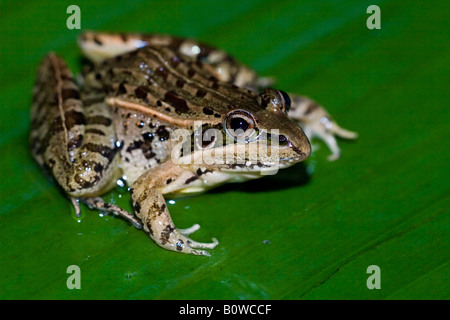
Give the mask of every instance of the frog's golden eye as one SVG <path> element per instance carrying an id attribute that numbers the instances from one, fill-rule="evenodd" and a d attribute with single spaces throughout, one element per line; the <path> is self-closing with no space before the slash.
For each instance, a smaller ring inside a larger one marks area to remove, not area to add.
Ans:
<path id="1" fill-rule="evenodd" d="M 225 120 L 225 127 L 227 134 L 236 140 L 242 139 L 247 141 L 251 139 L 254 135 L 256 131 L 255 128 L 255 121 L 251 115 L 244 111 L 233 111 L 229 113 Z"/>

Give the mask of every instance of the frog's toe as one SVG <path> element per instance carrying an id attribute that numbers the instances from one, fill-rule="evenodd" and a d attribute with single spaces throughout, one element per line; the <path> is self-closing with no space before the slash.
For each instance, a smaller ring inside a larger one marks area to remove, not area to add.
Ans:
<path id="1" fill-rule="evenodd" d="M 339 126 L 336 122 L 332 121 L 331 122 L 331 127 L 330 129 L 331 133 L 341 138 L 346 139 L 352 140 L 357 138 L 358 136 L 357 132 L 354 132 L 343 128 Z"/>
<path id="2" fill-rule="evenodd" d="M 181 237 L 176 244 L 176 250 L 180 252 L 191 254 L 198 255 L 210 256 L 210 253 L 204 250 L 197 250 L 200 249 L 214 249 L 218 244 L 218 240 L 215 238 L 213 238 L 211 243 L 208 243 L 198 242 L 186 237 Z"/>
<path id="3" fill-rule="evenodd" d="M 200 225 L 198 224 L 194 224 L 194 225 L 188 228 L 184 229 L 178 229 L 179 232 L 183 235 L 188 236 L 193 233 L 199 230 L 200 229 Z"/>
<path id="4" fill-rule="evenodd" d="M 214 242 L 209 243 L 195 242 L 197 241 L 188 240 L 187 243 L 190 248 L 195 248 L 210 249 L 214 249 L 218 244 L 219 243 L 217 239 L 216 238 L 212 238 L 212 241 Z"/>

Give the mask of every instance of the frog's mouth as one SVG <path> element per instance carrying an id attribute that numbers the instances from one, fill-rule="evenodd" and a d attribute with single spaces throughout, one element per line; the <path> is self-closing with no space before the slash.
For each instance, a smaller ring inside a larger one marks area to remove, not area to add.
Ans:
<path id="1" fill-rule="evenodd" d="M 171 158 L 174 163 L 189 167 L 199 165 L 211 170 L 218 170 L 226 172 L 233 171 L 233 172 L 262 173 L 276 170 L 286 168 L 304 160 L 309 156 L 310 148 L 309 141 L 306 140 L 308 146 L 299 148 L 287 138 L 281 139 L 283 143 L 270 144 L 268 140 L 263 139 L 245 143 L 228 144 L 223 146 L 208 148 L 197 150 L 187 155 L 177 158 Z"/>

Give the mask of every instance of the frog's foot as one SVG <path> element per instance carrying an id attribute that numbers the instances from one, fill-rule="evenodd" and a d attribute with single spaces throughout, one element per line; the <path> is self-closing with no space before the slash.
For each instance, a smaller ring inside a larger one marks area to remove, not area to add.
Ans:
<path id="1" fill-rule="evenodd" d="M 184 229 L 178 229 L 178 231 L 183 237 L 184 235 L 185 240 L 182 240 L 192 249 L 196 248 L 209 249 L 214 249 L 218 244 L 218 240 L 215 238 L 212 239 L 213 243 L 202 243 L 194 241 L 188 238 L 189 235 L 199 230 L 200 229 L 200 225 L 198 224 L 194 224 L 194 225 L 188 228 Z M 208 252 L 200 250 L 192 250 L 196 252 L 190 252 L 199 255 L 204 255 L 211 256 Z M 177 242 L 177 246 L 179 245 Z"/>
<path id="2" fill-rule="evenodd" d="M 134 210 L 136 215 L 141 219 L 144 231 L 147 232 L 152 240 L 161 247 L 168 250 L 184 253 L 209 256 L 209 252 L 200 249 L 214 249 L 218 244 L 217 239 L 213 238 L 211 243 L 204 243 L 195 241 L 188 237 L 191 234 L 198 230 L 200 227 L 197 223 L 186 229 L 177 229 L 173 222 L 163 195 L 184 187 L 192 182 L 185 183 L 192 177 L 194 173 L 185 170 L 174 164 L 170 161 L 168 161 L 158 167 L 147 171 L 134 182 L 131 188 L 131 192 Z"/>
<path id="3" fill-rule="evenodd" d="M 102 198 L 98 197 L 92 198 L 79 198 L 84 203 L 91 209 L 102 211 L 110 212 L 117 216 L 119 216 L 127 220 L 133 224 L 137 229 L 142 229 L 142 225 L 140 221 L 132 214 L 114 204 L 109 203 L 105 202 Z"/>
<path id="4" fill-rule="evenodd" d="M 334 161 L 340 157 L 340 149 L 337 143 L 336 137 L 347 139 L 357 139 L 357 133 L 342 128 L 335 122 L 324 108 L 309 98 L 295 95 L 290 95 L 291 99 L 291 108 L 288 114 L 289 117 L 299 123 L 305 133 L 309 139 L 318 138 L 323 141 L 331 151 L 333 153 L 328 158 L 329 161 Z"/>
<path id="5" fill-rule="evenodd" d="M 341 138 L 348 139 L 353 139 L 357 138 L 357 133 L 342 128 L 334 121 L 328 116 L 322 116 L 319 120 L 306 124 L 302 124 L 303 130 L 310 140 L 313 138 L 318 138 L 324 142 L 330 150 L 332 154 L 327 157 L 328 160 L 331 161 L 337 160 L 340 156 L 341 152 L 336 139 L 336 136 Z"/>
<path id="6" fill-rule="evenodd" d="M 214 249 L 218 244 L 218 240 L 214 237 L 211 243 L 198 242 L 188 237 L 189 235 L 198 230 L 200 226 L 196 224 L 189 228 L 185 229 L 177 229 L 170 218 L 168 212 L 165 212 L 166 208 L 161 212 L 154 205 L 151 213 L 143 217 L 144 229 L 159 246 L 168 250 L 184 253 L 199 255 L 210 256 L 210 253 L 204 250 L 198 250 L 201 249 Z M 156 209 L 157 211 L 152 211 Z"/>
<path id="7" fill-rule="evenodd" d="M 212 242 L 208 243 L 198 242 L 193 240 L 182 234 L 180 229 L 179 234 L 180 235 L 175 237 L 177 240 L 175 244 L 175 247 L 177 251 L 191 254 L 198 255 L 210 256 L 210 253 L 204 250 L 196 250 L 199 249 L 214 249 L 218 245 L 218 241 L 216 238 L 212 238 Z M 171 249 L 171 250 L 176 251 L 172 249 Z"/>

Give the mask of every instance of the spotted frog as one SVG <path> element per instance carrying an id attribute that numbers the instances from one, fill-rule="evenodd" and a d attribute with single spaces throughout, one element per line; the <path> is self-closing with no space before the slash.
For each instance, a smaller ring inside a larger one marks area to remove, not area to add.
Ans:
<path id="1" fill-rule="evenodd" d="M 331 161 L 340 155 L 335 136 L 352 139 L 356 137 L 355 133 L 340 128 L 323 107 L 309 98 L 272 89 L 272 79 L 258 76 L 255 71 L 237 61 L 227 53 L 191 39 L 159 35 L 95 33 L 83 32 L 77 42 L 90 62 L 76 80 L 63 60 L 53 53 L 49 53 L 40 65 L 33 94 L 30 141 L 32 155 L 40 165 L 48 171 L 71 200 L 79 216 L 81 201 L 92 209 L 110 212 L 126 219 L 147 233 L 156 244 L 171 251 L 200 255 L 210 255 L 205 249 L 213 249 L 219 243 L 214 237 L 210 244 L 194 241 L 188 236 L 199 228 L 198 223 L 187 229 L 178 229 L 172 221 L 165 199 L 166 195 L 203 192 L 220 184 L 263 177 L 265 170 L 284 168 L 304 160 L 311 154 L 310 138 L 319 136 L 332 150 Z M 100 197 L 114 187 L 119 178 L 126 180 L 131 194 L 133 214 L 113 204 L 106 202 Z"/>

